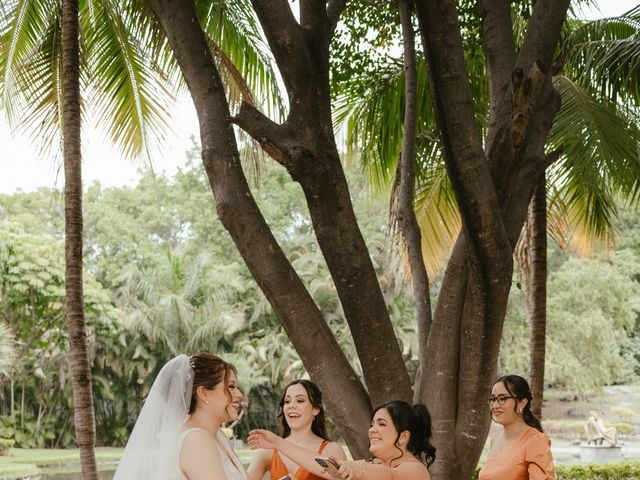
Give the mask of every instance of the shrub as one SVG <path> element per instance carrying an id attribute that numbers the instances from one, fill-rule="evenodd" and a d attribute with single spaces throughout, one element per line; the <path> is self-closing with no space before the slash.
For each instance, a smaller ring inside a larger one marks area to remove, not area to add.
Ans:
<path id="1" fill-rule="evenodd" d="M 15 442 L 13 439 L 0 438 L 0 455 L 6 455 L 8 451 L 8 449 L 14 446 Z"/>
<path id="2" fill-rule="evenodd" d="M 640 462 L 623 462 L 621 463 L 600 464 L 578 465 L 570 465 L 556 466 L 556 480 L 637 480 L 640 476 Z M 480 467 L 478 467 L 473 480 L 477 480 Z"/>
<path id="3" fill-rule="evenodd" d="M 640 462 L 622 462 L 624 463 L 606 464 L 594 464 L 584 465 L 562 466 L 556 467 L 556 480 L 617 480 L 636 479 L 640 478 Z"/>
<path id="4" fill-rule="evenodd" d="M 620 406 L 613 406 L 609 408 L 611 412 L 618 417 L 620 421 L 624 422 L 628 422 L 634 415 L 634 411 L 628 408 Z"/>
<path id="5" fill-rule="evenodd" d="M 611 424 L 611 425 L 616 428 L 617 432 L 621 434 L 625 434 L 625 435 L 633 433 L 635 429 L 634 425 L 624 422 L 615 422 Z"/>

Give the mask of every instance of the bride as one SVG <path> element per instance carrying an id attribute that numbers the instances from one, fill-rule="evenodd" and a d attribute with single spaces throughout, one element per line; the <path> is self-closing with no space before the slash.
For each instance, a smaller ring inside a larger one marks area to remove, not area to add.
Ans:
<path id="1" fill-rule="evenodd" d="M 223 423 L 237 419 L 242 394 L 238 388 L 235 367 L 216 356 L 208 353 L 199 353 L 192 356 L 180 355 L 167 362 L 156 378 L 135 425 L 115 474 L 114 480 L 247 480 L 246 472 L 220 428 Z"/>

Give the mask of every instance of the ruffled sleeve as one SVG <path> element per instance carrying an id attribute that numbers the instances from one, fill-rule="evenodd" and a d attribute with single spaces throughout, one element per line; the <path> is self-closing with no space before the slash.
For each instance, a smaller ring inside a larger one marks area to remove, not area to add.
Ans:
<path id="1" fill-rule="evenodd" d="M 527 442 L 525 449 L 525 459 L 527 466 L 529 480 L 555 480 L 555 475 L 553 461 L 550 445 L 550 440 L 548 436 L 540 432 L 536 432 Z"/>

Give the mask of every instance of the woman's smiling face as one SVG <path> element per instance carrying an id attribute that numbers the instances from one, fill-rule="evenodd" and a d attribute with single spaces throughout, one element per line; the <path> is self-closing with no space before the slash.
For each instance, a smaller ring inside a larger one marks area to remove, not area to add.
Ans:
<path id="1" fill-rule="evenodd" d="M 525 399 L 517 399 L 509 392 L 504 383 L 500 381 L 493 386 L 491 393 L 489 406 L 493 420 L 497 423 L 504 426 L 523 421 L 522 417 L 516 412 L 521 412 L 527 402 Z"/>
<path id="2" fill-rule="evenodd" d="M 298 383 L 288 387 L 285 393 L 282 409 L 285 420 L 291 430 L 299 430 L 308 426 L 313 422 L 314 416 L 318 414 L 320 410 L 312 405 L 307 392 L 303 385 Z"/>
<path id="3" fill-rule="evenodd" d="M 388 460 L 395 457 L 400 453 L 396 445 L 396 441 L 398 437 L 398 433 L 388 411 L 384 408 L 380 408 L 374 415 L 368 434 L 370 444 L 369 451 L 376 457 L 384 461 Z"/>

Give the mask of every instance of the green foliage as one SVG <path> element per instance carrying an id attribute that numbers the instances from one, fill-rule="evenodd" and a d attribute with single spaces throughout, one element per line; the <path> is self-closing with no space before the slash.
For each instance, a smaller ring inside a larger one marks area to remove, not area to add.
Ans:
<path id="1" fill-rule="evenodd" d="M 640 477 L 640 463 L 636 462 L 626 462 L 617 464 L 595 464 L 583 465 L 561 466 L 556 466 L 556 480 L 616 480 L 635 479 Z"/>
<path id="2" fill-rule="evenodd" d="M 555 466 L 555 480 L 634 480 L 640 477 L 640 462 L 624 462 L 622 463 L 593 464 L 583 465 Z M 480 468 L 479 466 L 474 475 L 474 480 L 477 480 Z"/>
<path id="3" fill-rule="evenodd" d="M 618 417 L 621 422 L 629 421 L 634 415 L 634 411 L 628 408 L 621 406 L 613 406 L 609 408 L 611 412 Z"/>
<path id="4" fill-rule="evenodd" d="M 589 260 L 570 258 L 549 275 L 548 296 L 547 358 L 545 376 L 547 385 L 584 393 L 589 390 L 611 384 L 632 381 L 636 378 L 639 365 L 636 357 L 638 349 L 627 350 L 629 340 L 633 338 L 640 305 L 640 285 L 629 272 L 640 272 L 640 256 L 628 250 L 622 250 L 609 259 Z M 522 291 L 514 290 L 511 295 L 504 330 L 500 362 L 500 370 L 527 372 L 529 361 L 529 327 Z M 589 375 L 584 375 L 584 366 L 588 366 Z"/>

